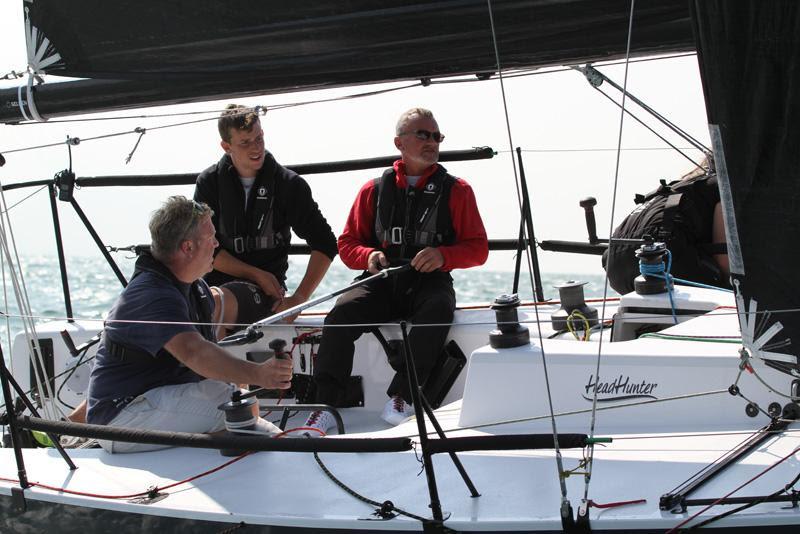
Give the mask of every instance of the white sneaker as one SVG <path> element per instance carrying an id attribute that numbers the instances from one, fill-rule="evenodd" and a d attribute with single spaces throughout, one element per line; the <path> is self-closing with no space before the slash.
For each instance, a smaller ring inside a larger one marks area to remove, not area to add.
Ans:
<path id="1" fill-rule="evenodd" d="M 320 432 L 316 432 L 309 430 L 304 431 L 303 435 L 310 437 L 318 437 L 325 436 L 328 431 L 336 427 L 336 421 L 333 415 L 327 411 L 315 411 L 311 413 L 303 426 L 312 429 L 318 430 Z"/>
<path id="2" fill-rule="evenodd" d="M 383 420 L 392 425 L 397 426 L 411 416 L 415 414 L 413 407 L 405 402 L 403 398 L 399 396 L 393 396 L 386 403 L 382 412 L 381 417 Z"/>
<path id="3" fill-rule="evenodd" d="M 267 434 L 273 436 L 282 433 L 282 431 L 279 427 L 272 423 L 260 417 L 259 417 L 256 422 L 254 430 L 261 433 Z"/>

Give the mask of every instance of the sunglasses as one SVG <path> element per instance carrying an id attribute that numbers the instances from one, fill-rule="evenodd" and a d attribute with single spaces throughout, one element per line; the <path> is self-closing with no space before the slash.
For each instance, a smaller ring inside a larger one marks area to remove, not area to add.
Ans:
<path id="1" fill-rule="evenodd" d="M 198 201 L 192 200 L 192 215 L 195 216 L 202 214 L 207 211 L 207 205 L 196 202 Z"/>
<path id="2" fill-rule="evenodd" d="M 441 143 L 446 137 L 440 132 L 432 132 L 428 130 L 420 129 L 412 132 L 403 132 L 398 135 L 414 135 L 418 139 L 423 141 L 427 141 L 432 138 L 436 143 Z"/>
<path id="3" fill-rule="evenodd" d="M 189 236 L 194 228 L 196 224 L 198 217 L 203 214 L 209 212 L 205 204 L 201 204 L 192 199 L 192 213 L 190 218 L 185 227 L 183 234 L 183 240 L 189 239 Z"/>

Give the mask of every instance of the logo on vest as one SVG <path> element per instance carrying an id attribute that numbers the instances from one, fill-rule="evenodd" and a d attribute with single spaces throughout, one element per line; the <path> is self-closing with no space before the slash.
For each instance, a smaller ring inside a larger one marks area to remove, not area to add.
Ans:
<path id="1" fill-rule="evenodd" d="M 431 193 L 435 192 L 436 188 L 436 185 L 433 183 L 427 183 L 425 187 L 425 192 L 427 193 Z"/>
<path id="2" fill-rule="evenodd" d="M 645 398 L 656 399 L 657 397 L 653 394 L 654 390 L 658 387 L 658 383 L 644 381 L 638 382 L 634 382 L 629 375 L 620 375 L 609 382 L 597 382 L 594 375 L 590 375 L 588 382 L 585 386 L 585 393 L 582 398 L 592 402 L 595 389 L 597 390 L 597 398 L 598 402 L 605 402 L 639 398 Z"/>
<path id="3" fill-rule="evenodd" d="M 265 186 L 260 186 L 257 192 L 257 196 L 260 198 L 266 198 L 267 194 L 267 190 Z"/>

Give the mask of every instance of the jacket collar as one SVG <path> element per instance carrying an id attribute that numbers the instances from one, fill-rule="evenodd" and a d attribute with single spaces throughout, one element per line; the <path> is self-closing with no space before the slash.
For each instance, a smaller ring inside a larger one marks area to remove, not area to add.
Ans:
<path id="1" fill-rule="evenodd" d="M 408 185 L 406 176 L 405 165 L 403 161 L 400 159 L 395 161 L 393 166 L 396 174 L 396 186 L 400 189 L 405 189 Z M 415 189 L 422 189 L 425 185 L 430 177 L 439 169 L 438 163 L 427 168 L 415 185 Z"/>

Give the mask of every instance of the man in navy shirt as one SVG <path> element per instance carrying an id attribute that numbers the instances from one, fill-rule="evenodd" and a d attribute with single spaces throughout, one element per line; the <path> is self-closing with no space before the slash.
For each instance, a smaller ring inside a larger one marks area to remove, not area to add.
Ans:
<path id="1" fill-rule="evenodd" d="M 109 314 L 89 384 L 87 418 L 88 423 L 152 430 L 210 433 L 224 429 L 224 416 L 217 406 L 228 400 L 235 387 L 230 383 L 249 383 L 272 389 L 289 388 L 292 372 L 292 362 L 273 358 L 262 364 L 238 359 L 216 345 L 212 323 L 214 300 L 208 286 L 201 277 L 212 269 L 214 251 L 218 245 L 209 206 L 175 195 L 153 214 L 150 222 L 151 254 L 140 255 L 132 281 L 123 291 Z M 164 446 L 101 441 L 100 445 L 109 452 L 135 452 L 158 449 Z M 259 421 L 261 427 L 269 426 L 267 422 Z"/>

